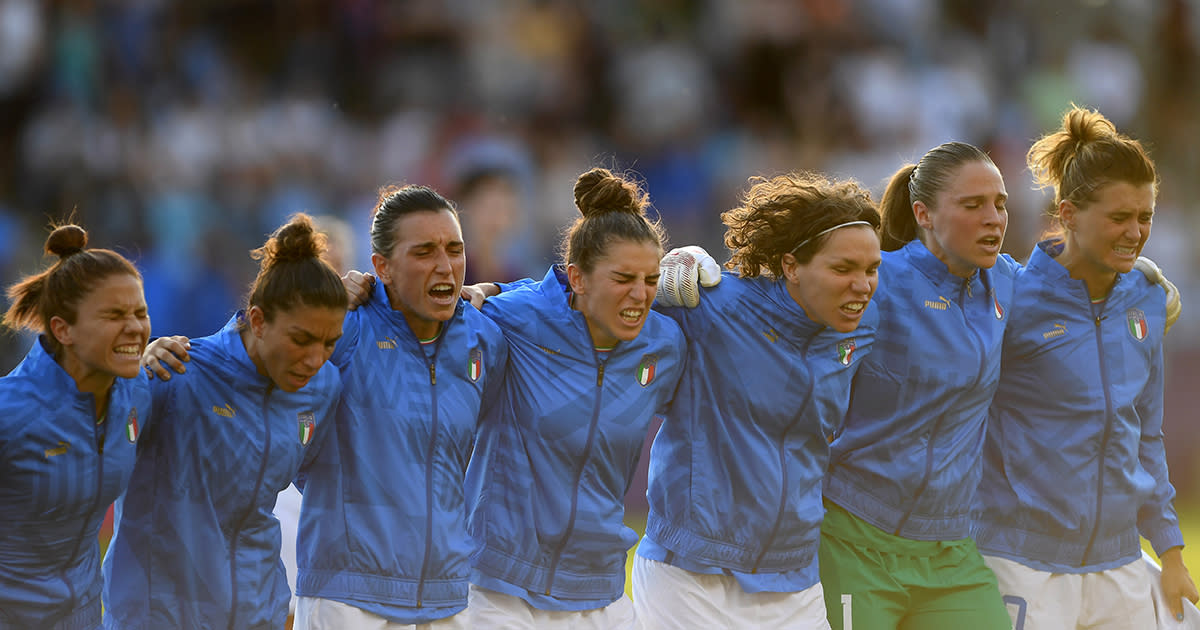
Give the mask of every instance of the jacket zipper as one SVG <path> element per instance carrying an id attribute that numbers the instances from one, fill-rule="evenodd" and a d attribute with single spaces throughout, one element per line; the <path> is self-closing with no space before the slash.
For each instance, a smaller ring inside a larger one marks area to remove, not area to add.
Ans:
<path id="1" fill-rule="evenodd" d="M 566 526 L 561 539 L 552 556 L 544 590 L 545 595 L 550 596 L 559 561 L 573 530 L 577 514 L 579 491 L 583 473 L 590 458 L 593 445 L 598 428 L 603 390 L 603 380 L 607 358 L 601 360 L 599 352 L 593 350 L 597 363 L 596 397 L 588 434 L 580 460 L 580 464 L 575 472 L 572 499 Z"/>
<path id="2" fill-rule="evenodd" d="M 1104 358 L 1101 324 L 1106 301 L 1099 306 L 1101 311 L 1096 312 L 1096 305 L 1092 304 L 1100 371 L 1105 401 L 1105 422 L 1100 445 L 1096 497 L 1096 505 L 1095 518 L 1090 536 L 1080 561 L 1080 566 L 1086 566 L 1100 526 L 1104 492 L 1106 455 L 1111 432 L 1113 415 L 1108 375 Z"/>
<path id="3" fill-rule="evenodd" d="M 104 442 L 106 435 L 107 418 L 102 422 L 93 422 L 93 432 L 97 449 L 97 480 L 91 508 L 86 516 L 82 520 L 83 525 L 76 539 L 75 547 L 62 568 L 62 579 L 69 589 L 71 601 L 78 603 L 78 595 L 75 591 L 74 585 L 67 576 L 68 569 L 76 563 L 82 547 L 82 542 L 86 539 L 87 525 L 91 520 L 93 515 L 101 508 L 101 496 L 103 491 L 104 469 Z M 110 401 L 109 408 L 112 408 L 111 402 L 112 390 L 109 391 Z M 90 420 L 94 415 L 94 411 L 87 416 Z M 108 410 L 104 410 L 106 417 Z"/>
<path id="4" fill-rule="evenodd" d="M 929 483 L 932 476 L 934 442 L 945 416 L 939 416 L 935 421 L 928 435 L 928 441 L 926 447 L 926 460 L 925 471 L 921 482 L 914 493 L 909 508 L 898 521 L 892 535 L 898 536 L 910 518 Z M 960 293 L 959 305 L 962 311 L 966 328 L 971 331 L 979 343 L 981 354 L 984 349 L 983 341 L 976 329 L 970 325 L 971 321 L 968 312 L 968 300 L 973 297 L 971 278 L 965 278 Z M 982 380 L 982 372 L 985 368 L 986 359 L 980 365 L 981 375 L 976 379 L 977 383 Z M 976 272 L 983 284 L 983 270 Z"/>
<path id="5" fill-rule="evenodd" d="M 787 436 L 800 421 L 812 398 L 813 391 L 815 387 L 812 376 L 812 371 L 807 362 L 809 349 L 816 334 L 807 339 L 801 351 L 801 360 L 799 364 L 805 366 L 808 378 L 808 396 L 791 422 L 785 427 L 778 445 L 778 453 L 781 477 L 781 483 L 778 509 L 776 518 L 749 572 L 755 574 L 774 541 L 781 525 L 788 498 L 789 479 L 787 473 Z"/>
<path id="6" fill-rule="evenodd" d="M 239 602 L 239 593 L 237 577 L 237 557 L 238 543 L 240 532 L 251 515 L 257 508 L 257 498 L 261 491 L 266 471 L 270 460 L 271 440 L 269 404 L 274 387 L 274 383 L 269 383 L 264 393 L 262 405 L 263 427 L 265 436 L 262 457 L 253 491 L 250 497 L 250 503 L 235 527 L 231 530 L 229 555 L 230 561 L 230 576 L 232 593 L 230 615 L 228 626 L 228 630 L 234 630 L 237 617 Z"/>
<path id="7" fill-rule="evenodd" d="M 436 367 L 437 357 L 442 341 L 446 336 L 449 325 L 447 321 L 442 328 L 432 354 L 426 357 L 429 373 L 431 410 L 432 415 L 429 441 L 426 453 L 426 472 L 425 476 L 426 498 L 425 548 L 417 587 L 416 608 L 422 608 L 424 599 L 424 588 L 432 555 L 432 545 L 434 506 L 434 460 L 438 435 L 440 427 L 436 386 Z M 424 349 L 417 339 L 418 351 L 424 355 Z"/>

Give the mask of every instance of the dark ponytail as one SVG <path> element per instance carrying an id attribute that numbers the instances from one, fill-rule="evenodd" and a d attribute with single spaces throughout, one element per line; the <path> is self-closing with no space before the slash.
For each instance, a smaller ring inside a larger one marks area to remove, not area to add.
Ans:
<path id="1" fill-rule="evenodd" d="M 881 247 L 884 251 L 896 251 L 921 235 L 913 211 L 913 203 L 921 202 L 931 209 L 936 209 L 937 195 L 948 186 L 951 180 L 963 165 L 974 162 L 980 162 L 993 166 L 993 162 L 986 152 L 970 144 L 959 142 L 947 142 L 930 150 L 917 163 L 903 166 L 892 177 L 880 203 L 883 216 Z"/>

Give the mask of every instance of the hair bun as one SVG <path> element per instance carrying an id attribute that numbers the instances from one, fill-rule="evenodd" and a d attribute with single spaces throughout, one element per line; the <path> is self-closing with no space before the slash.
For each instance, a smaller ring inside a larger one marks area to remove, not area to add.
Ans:
<path id="1" fill-rule="evenodd" d="M 45 253 L 56 255 L 61 258 L 66 258 L 84 250 L 88 241 L 87 233 L 82 227 L 72 224 L 56 227 L 45 242 Z"/>
<path id="2" fill-rule="evenodd" d="M 277 263 L 320 258 L 326 249 L 326 237 L 316 229 L 311 217 L 304 213 L 296 213 L 282 226 L 275 231 L 264 245 L 252 252 L 252 256 L 263 261 L 264 266 L 270 266 Z"/>
<path id="3" fill-rule="evenodd" d="M 1118 135 L 1115 125 L 1098 111 L 1075 106 L 1064 115 L 1063 128 L 1073 146 L 1070 147 L 1072 153 L 1078 153 L 1084 144 L 1114 137 Z"/>
<path id="4" fill-rule="evenodd" d="M 612 212 L 622 212 L 638 215 L 644 214 L 645 208 L 648 204 L 648 196 L 634 182 L 615 175 L 607 169 L 598 167 L 593 168 L 579 176 L 574 187 L 574 198 L 576 206 L 586 219 Z"/>

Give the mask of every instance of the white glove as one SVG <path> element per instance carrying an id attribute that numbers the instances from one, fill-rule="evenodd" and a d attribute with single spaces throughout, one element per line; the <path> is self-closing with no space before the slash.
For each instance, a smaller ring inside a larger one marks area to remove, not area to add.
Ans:
<path id="1" fill-rule="evenodd" d="M 1144 256 L 1139 256 L 1135 262 L 1134 268 L 1142 272 L 1146 278 L 1162 287 L 1166 293 L 1166 321 L 1165 332 L 1169 330 L 1177 320 L 1181 312 L 1181 296 L 1175 285 L 1168 280 L 1154 261 Z"/>
<path id="2" fill-rule="evenodd" d="M 717 285 L 721 279 L 720 265 L 700 246 L 687 246 L 671 250 L 660 260 L 660 277 L 657 288 L 656 301 L 660 305 L 672 307 L 682 306 L 693 308 L 699 305 L 699 286 L 710 287 Z"/>

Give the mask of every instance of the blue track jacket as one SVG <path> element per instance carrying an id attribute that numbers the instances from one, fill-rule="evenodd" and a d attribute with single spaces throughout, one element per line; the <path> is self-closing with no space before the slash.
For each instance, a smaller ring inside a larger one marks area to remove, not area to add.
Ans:
<path id="1" fill-rule="evenodd" d="M 802 590 L 818 583 L 816 556 L 823 511 L 820 482 L 828 460 L 829 442 L 846 411 L 853 373 L 873 344 L 877 315 L 872 302 L 855 332 L 841 334 L 812 321 L 788 293 L 785 281 L 766 278 L 740 278 L 727 272 L 719 285 L 703 292 L 696 309 L 668 308 L 661 309 L 680 324 L 688 341 L 688 362 L 677 393 L 652 446 L 649 470 L 647 537 L 685 564 L 713 566 L 744 573 L 802 572 L 792 589 Z"/>
<path id="2" fill-rule="evenodd" d="M 115 379 L 104 422 L 96 424 L 94 396 L 79 392 L 75 382 L 46 351 L 40 336 L 21 363 L 0 382 L 0 630 L 93 630 L 101 624 L 101 578 L 98 534 L 108 507 L 126 487 L 133 470 L 139 436 L 149 419 L 150 391 L 144 379 Z"/>
<path id="3" fill-rule="evenodd" d="M 276 497 L 314 456 L 330 429 L 341 385 L 337 369 L 328 363 L 298 392 L 280 391 L 269 378 L 258 373 L 239 336 L 239 312 L 217 334 L 192 340 L 187 372 L 152 384 L 155 423 L 142 437 L 133 479 L 126 494 L 116 503 L 114 535 L 104 561 L 106 628 L 116 630 L 248 630 L 276 630 L 285 626 L 290 593 L 280 556 L 281 532 L 273 513 Z"/>
<path id="4" fill-rule="evenodd" d="M 957 540 L 970 535 L 972 501 L 979 482 L 987 410 L 999 379 L 1001 346 L 1012 303 L 1014 274 L 1020 265 L 1004 254 L 991 269 L 980 269 L 968 279 L 955 276 L 917 239 L 899 250 L 883 253 L 877 296 L 881 322 L 875 351 L 864 360 L 855 377 L 851 402 L 843 429 L 833 444 L 830 469 L 825 482 L 825 496 L 859 518 L 889 533 L 914 540 Z"/>
<path id="5" fill-rule="evenodd" d="M 466 531 L 463 484 L 483 401 L 499 386 L 508 352 L 500 327 L 463 301 L 431 347 L 423 348 L 400 311 L 391 308 L 383 283 L 376 282 L 370 301 L 348 314 L 343 335 L 331 360 L 341 369 L 345 388 L 337 413 L 335 448 L 324 448 L 307 478 L 299 526 L 297 595 L 342 601 L 401 623 L 423 623 L 454 614 L 467 606 L 469 556 L 475 548 Z"/>
<path id="6" fill-rule="evenodd" d="M 623 503 L 653 416 L 671 399 L 683 368 L 685 345 L 680 328 L 669 318 L 652 310 L 636 340 L 620 342 L 609 352 L 595 351 L 584 315 L 569 306 L 570 290 L 563 267 L 552 267 L 541 282 L 501 293 L 485 302 L 483 312 L 502 327 L 511 347 L 504 389 L 485 417 L 467 475 L 470 532 L 483 546 L 473 563 L 481 586 L 494 587 L 493 579 L 518 588 L 515 593 L 537 607 L 564 610 L 603 607 L 623 595 L 627 552 L 637 541 L 637 534 L 623 523 Z"/>
<path id="7" fill-rule="evenodd" d="M 1168 479 L 1162 432 L 1165 304 L 1164 291 L 1136 271 L 1120 275 L 1106 300 L 1092 305 L 1084 281 L 1070 278 L 1066 269 L 1053 259 L 1062 249 L 1045 241 L 1035 248 L 1027 268 L 1018 275 L 1014 315 L 1005 339 L 1002 376 L 989 421 L 983 479 L 977 500 L 981 511 L 974 536 L 982 552 L 1004 557 L 1043 571 L 1074 573 L 1110 569 L 1139 559 L 1139 534 L 1150 541 L 1157 553 L 1184 543 L 1172 503 L 1175 492 Z"/>

